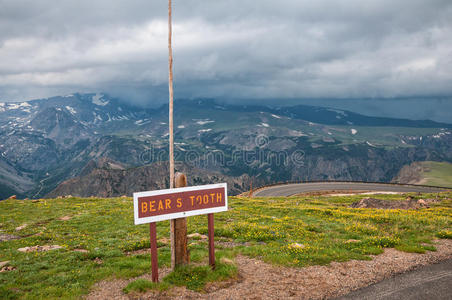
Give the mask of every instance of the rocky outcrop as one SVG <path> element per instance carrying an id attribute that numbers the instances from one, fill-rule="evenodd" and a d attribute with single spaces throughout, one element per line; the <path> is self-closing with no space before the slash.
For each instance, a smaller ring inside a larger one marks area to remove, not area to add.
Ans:
<path id="1" fill-rule="evenodd" d="M 427 167 L 421 162 L 415 162 L 411 164 L 403 166 L 402 168 L 397 175 L 393 178 L 392 182 L 397 183 L 418 184 L 422 183 L 423 178 L 422 173 L 426 171 L 427 171 Z"/>
<path id="2" fill-rule="evenodd" d="M 52 198 L 69 195 L 81 197 L 88 197 L 92 196 L 101 197 L 113 197 L 125 195 L 130 196 L 135 192 L 168 188 L 169 186 L 168 173 L 168 163 L 164 162 L 156 163 L 141 167 L 127 169 L 113 168 L 105 168 L 105 161 L 98 165 L 104 168 L 92 167 L 93 163 L 89 164 L 90 171 L 81 176 L 69 179 L 63 182 L 45 197 Z M 176 170 L 187 174 L 188 185 L 196 185 L 227 182 L 230 194 L 237 194 L 245 190 L 249 189 L 250 181 L 250 177 L 246 175 L 236 177 L 232 177 L 209 171 L 192 167 L 179 162 L 176 166 Z M 119 164 L 108 161 L 109 165 L 119 166 Z"/>

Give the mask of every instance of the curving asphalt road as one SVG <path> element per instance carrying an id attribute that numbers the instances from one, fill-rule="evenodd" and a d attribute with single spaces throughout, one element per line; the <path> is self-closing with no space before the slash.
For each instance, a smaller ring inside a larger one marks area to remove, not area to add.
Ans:
<path id="1" fill-rule="evenodd" d="M 258 190 L 253 193 L 253 196 L 257 197 L 280 196 L 289 196 L 302 193 L 324 191 L 370 191 L 399 192 L 403 193 L 410 192 L 418 192 L 425 193 L 446 191 L 448 189 L 433 187 L 395 184 L 375 183 L 344 182 L 343 182 L 318 182 L 314 183 L 308 183 L 288 184 L 266 187 Z"/>
<path id="2" fill-rule="evenodd" d="M 402 300 L 445 299 L 452 300 L 452 258 L 433 265 L 425 266 L 413 271 L 395 276 L 384 280 L 380 282 L 361 289 L 339 298 L 336 300 L 355 300 L 368 299 L 391 300 Z"/>

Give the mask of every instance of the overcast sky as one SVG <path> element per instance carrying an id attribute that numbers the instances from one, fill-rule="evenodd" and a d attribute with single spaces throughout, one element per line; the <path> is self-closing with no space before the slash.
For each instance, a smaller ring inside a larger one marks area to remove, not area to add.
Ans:
<path id="1" fill-rule="evenodd" d="M 175 98 L 211 97 L 234 98 L 334 98 L 451 96 L 452 92 L 452 1 L 448 0 L 374 0 L 338 1 L 306 0 L 253 1 L 239 0 L 174 0 L 173 5 Z M 167 0 L 130 0 L 126 1 L 98 0 L 51 0 L 0 0 L 0 99 L 4 101 L 38 98 L 77 92 L 103 91 L 126 98 L 152 102 L 167 100 Z"/>

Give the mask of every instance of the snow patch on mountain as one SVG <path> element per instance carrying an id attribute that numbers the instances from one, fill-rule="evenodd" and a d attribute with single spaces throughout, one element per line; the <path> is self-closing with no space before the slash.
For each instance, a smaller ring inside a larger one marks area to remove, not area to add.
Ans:
<path id="1" fill-rule="evenodd" d="M 93 111 L 94 121 L 96 123 L 98 121 L 102 122 L 103 121 L 102 117 L 94 112 Z"/>
<path id="2" fill-rule="evenodd" d="M 76 111 L 73 107 L 69 106 L 65 106 L 66 109 L 73 115 L 77 114 L 76 113 Z"/>
<path id="3" fill-rule="evenodd" d="M 21 107 L 17 104 L 15 103 L 11 103 L 7 105 L 7 109 L 18 109 Z"/>
<path id="4" fill-rule="evenodd" d="M 108 100 L 102 101 L 102 100 L 104 96 L 105 95 L 96 93 L 93 97 L 92 95 L 92 103 L 99 106 L 105 106 L 110 103 L 109 102 Z"/>
<path id="5" fill-rule="evenodd" d="M 211 128 L 207 129 L 203 129 L 197 131 L 200 133 L 203 133 L 208 132 L 212 130 Z"/>
<path id="6" fill-rule="evenodd" d="M 152 121 L 148 119 L 144 119 L 142 120 L 138 120 L 133 123 L 139 126 L 141 126 L 147 124 L 151 122 Z"/>
<path id="7" fill-rule="evenodd" d="M 196 122 L 196 124 L 201 125 L 203 125 L 215 122 L 216 121 L 214 121 L 207 119 L 205 120 L 200 120 Z"/>

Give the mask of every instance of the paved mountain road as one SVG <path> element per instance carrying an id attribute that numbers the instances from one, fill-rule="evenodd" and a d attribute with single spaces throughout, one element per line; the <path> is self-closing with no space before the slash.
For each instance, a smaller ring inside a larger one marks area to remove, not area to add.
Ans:
<path id="1" fill-rule="evenodd" d="M 403 193 L 410 192 L 419 192 L 424 193 L 445 191 L 447 189 L 432 187 L 420 186 L 377 183 L 344 182 L 317 182 L 315 183 L 309 183 L 287 184 L 267 187 L 260 189 L 253 193 L 253 196 L 257 197 L 280 196 L 289 196 L 302 193 L 321 191 L 371 191 L 394 192 L 399 192 Z"/>
<path id="2" fill-rule="evenodd" d="M 380 282 L 361 289 L 339 298 L 337 300 L 368 299 L 401 300 L 410 299 L 416 300 L 427 299 L 452 299 L 452 258 L 433 265 L 425 266 L 415 270 L 386 279 Z"/>

